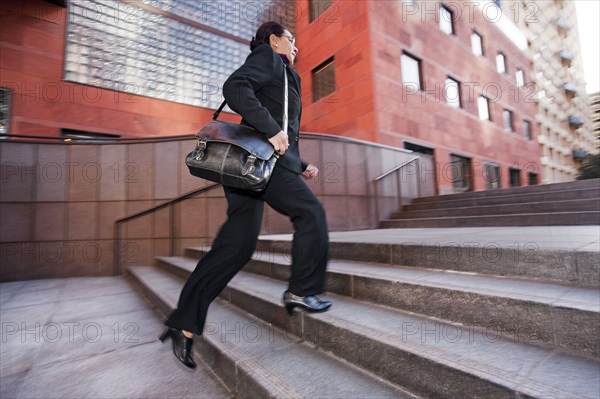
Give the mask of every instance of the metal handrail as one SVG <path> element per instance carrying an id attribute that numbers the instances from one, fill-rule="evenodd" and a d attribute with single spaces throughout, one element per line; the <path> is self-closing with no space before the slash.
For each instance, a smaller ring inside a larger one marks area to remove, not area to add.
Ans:
<path id="1" fill-rule="evenodd" d="M 221 186 L 221 184 L 215 183 L 202 188 L 197 189 L 162 203 L 119 219 L 114 222 L 114 274 L 118 276 L 121 272 L 121 235 L 120 228 L 122 224 L 157 211 L 164 208 L 169 207 L 170 211 L 169 223 L 170 227 L 169 255 L 174 256 L 175 225 L 174 220 L 174 205 L 184 200 L 212 190 Z"/>
<path id="2" fill-rule="evenodd" d="M 48 143 L 53 143 L 68 144 L 72 145 L 77 144 L 93 144 L 138 143 L 145 143 L 171 141 L 186 140 L 195 138 L 195 134 L 190 134 L 167 136 L 143 137 L 73 137 L 51 136 L 28 135 L 22 134 L 6 134 L 2 133 L 0 136 L 0 143 L 5 142 L 19 142 L 24 141 L 29 143 L 33 141 L 37 143 L 43 142 Z"/>
<path id="3" fill-rule="evenodd" d="M 378 181 L 399 170 L 411 163 L 419 159 L 421 157 L 415 157 L 407 161 L 385 173 L 379 176 L 373 180 Z"/>
<path id="4" fill-rule="evenodd" d="M 417 156 L 399 165 L 384 173 L 377 177 L 373 180 L 374 188 L 375 206 L 376 220 L 380 221 L 379 197 L 379 193 L 377 187 L 377 183 L 384 178 L 392 174 L 401 171 L 405 167 L 410 164 L 420 159 L 421 158 Z M 398 206 L 400 210 L 402 207 L 402 192 L 401 187 L 402 183 L 400 178 L 401 174 L 399 174 L 398 177 L 397 187 L 398 191 L 397 195 L 399 203 Z M 417 162 L 417 197 L 420 197 L 422 192 L 421 185 L 420 173 L 419 169 L 419 165 Z"/>

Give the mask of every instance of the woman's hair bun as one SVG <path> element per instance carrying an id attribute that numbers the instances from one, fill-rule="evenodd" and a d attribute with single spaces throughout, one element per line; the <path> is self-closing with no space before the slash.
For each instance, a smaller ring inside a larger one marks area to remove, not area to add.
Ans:
<path id="1" fill-rule="evenodd" d="M 262 24 L 258 29 L 256 33 L 252 38 L 250 45 L 250 50 L 253 51 L 257 47 L 262 44 L 269 44 L 271 34 L 274 34 L 279 37 L 283 35 L 285 29 L 282 25 L 277 22 L 273 21 L 269 21 Z"/>

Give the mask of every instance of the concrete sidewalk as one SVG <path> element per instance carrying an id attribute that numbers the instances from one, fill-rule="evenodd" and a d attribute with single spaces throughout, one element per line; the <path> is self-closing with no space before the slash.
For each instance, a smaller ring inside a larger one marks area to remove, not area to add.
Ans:
<path id="1" fill-rule="evenodd" d="M 172 356 L 170 341 L 162 345 L 157 338 L 162 330 L 162 322 L 152 309 L 123 277 L 99 277 L 38 280 L 0 284 L 0 320 L 2 327 L 0 358 L 0 398 L 230 398 L 230 393 L 217 380 L 212 372 L 201 363 L 196 370 L 187 369 Z"/>

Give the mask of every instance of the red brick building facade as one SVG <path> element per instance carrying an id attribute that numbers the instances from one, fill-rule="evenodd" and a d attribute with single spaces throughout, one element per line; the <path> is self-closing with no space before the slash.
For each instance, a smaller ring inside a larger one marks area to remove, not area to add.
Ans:
<path id="1" fill-rule="evenodd" d="M 531 86 L 516 87 L 514 78 L 517 69 L 523 70 L 526 80 L 532 64 L 526 53 L 518 48 L 494 23 L 494 9 L 476 7 L 474 3 L 378 1 L 335 1 L 313 22 L 310 17 L 311 1 L 302 0 L 297 17 L 297 32 L 299 49 L 298 68 L 303 80 L 304 94 L 303 130 L 338 134 L 405 148 L 425 147 L 433 153 L 437 166 L 435 173 L 439 193 L 455 192 L 452 181 L 453 156 L 471 160 L 469 173 L 474 177 L 470 189 L 480 190 L 490 188 L 490 178 L 484 169 L 488 165 L 499 166 L 501 187 L 508 187 L 512 184 L 528 184 L 528 179 L 539 180 L 539 147 L 535 140 L 535 97 Z M 332 56 L 334 61 L 336 91 L 314 103 L 311 97 L 313 69 Z M 419 61 L 421 91 L 403 84 L 403 72 L 401 61 L 403 53 Z M 448 77 L 460 83 L 460 105 L 457 109 L 447 104 L 445 84 Z M 451 34 L 445 33 L 440 27 L 440 7 L 452 12 Z M 489 120 L 480 120 L 478 112 L 478 98 L 481 94 L 489 99 Z M 474 55 L 471 36 L 475 33 L 481 38 L 482 55 Z M 496 57 L 501 52 L 506 60 L 506 73 L 497 72 Z M 505 110 L 510 111 L 512 131 L 508 131 L 503 120 Z"/>

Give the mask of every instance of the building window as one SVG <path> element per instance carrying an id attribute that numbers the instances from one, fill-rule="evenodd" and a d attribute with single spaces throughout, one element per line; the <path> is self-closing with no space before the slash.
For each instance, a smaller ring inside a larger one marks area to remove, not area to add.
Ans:
<path id="1" fill-rule="evenodd" d="M 452 183 L 455 192 L 462 192 L 471 191 L 472 185 L 471 159 L 452 154 L 451 157 Z"/>
<path id="2" fill-rule="evenodd" d="M 404 144 L 404 148 L 411 151 L 432 156 L 434 155 L 434 149 L 405 141 Z"/>
<path id="3" fill-rule="evenodd" d="M 517 86 L 520 87 L 524 86 L 524 74 L 523 70 L 519 69 L 517 69 L 515 74 L 516 82 Z"/>
<path id="4" fill-rule="evenodd" d="M 484 165 L 484 176 L 486 183 L 486 189 L 497 189 L 501 188 L 501 180 L 500 167 L 496 164 L 488 163 Z"/>
<path id="5" fill-rule="evenodd" d="M 524 129 L 524 133 L 527 140 L 531 140 L 533 139 L 532 126 L 531 122 L 527 120 L 525 120 L 523 121 Z"/>
<path id="6" fill-rule="evenodd" d="M 449 35 L 454 34 L 453 19 L 453 12 L 449 9 L 442 5 L 439 10 L 439 28 L 445 33 Z"/>
<path id="7" fill-rule="evenodd" d="M 510 186 L 511 187 L 520 187 L 521 185 L 521 181 L 520 170 L 515 168 L 509 168 Z"/>
<path id="8" fill-rule="evenodd" d="M 324 97 L 332 93 L 336 90 L 335 75 L 335 67 L 334 58 L 332 57 L 312 70 L 313 94 L 313 103 Z"/>
<path id="9" fill-rule="evenodd" d="M 310 22 L 311 22 L 317 19 L 325 10 L 331 6 L 331 0 L 310 0 Z"/>
<path id="10" fill-rule="evenodd" d="M 10 110 L 11 102 L 11 90 L 3 88 L 0 88 L 0 134 L 6 134 L 10 133 L 10 116 L 11 108 Z"/>
<path id="11" fill-rule="evenodd" d="M 505 130 L 510 132 L 514 132 L 513 113 L 512 111 L 505 109 L 503 111 L 503 116 L 504 128 Z"/>
<path id="12" fill-rule="evenodd" d="M 417 90 L 421 90 L 422 85 L 421 74 L 421 61 L 418 59 L 404 52 L 401 57 L 402 79 L 404 87 L 411 87 Z"/>
<path id="13" fill-rule="evenodd" d="M 483 50 L 482 37 L 482 36 L 475 32 L 473 32 L 471 36 L 471 41 L 472 51 L 474 55 L 480 56 L 484 54 Z"/>
<path id="14" fill-rule="evenodd" d="M 498 53 L 496 57 L 496 61 L 497 71 L 499 73 L 505 73 L 506 71 L 506 62 L 505 57 L 503 53 Z"/>
<path id="15" fill-rule="evenodd" d="M 479 119 L 482 120 L 491 120 L 490 116 L 489 101 L 487 97 L 483 96 L 479 96 L 478 99 L 478 107 Z"/>
<path id="16" fill-rule="evenodd" d="M 448 77 L 445 83 L 445 93 L 446 101 L 451 107 L 456 108 L 461 108 L 460 85 L 458 81 Z"/>
<path id="17" fill-rule="evenodd" d="M 539 183 L 539 177 L 537 173 L 530 172 L 529 174 L 528 172 L 529 185 L 538 185 Z"/>
<path id="18" fill-rule="evenodd" d="M 93 142 L 98 141 L 105 142 L 110 139 L 118 139 L 121 135 L 114 134 L 97 132 L 82 130 L 69 129 L 65 128 L 60 128 L 60 135 L 64 141 L 75 142 L 73 141 L 84 142 Z"/>

